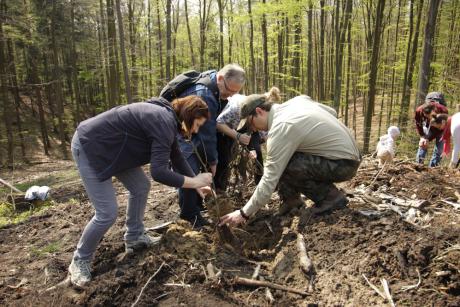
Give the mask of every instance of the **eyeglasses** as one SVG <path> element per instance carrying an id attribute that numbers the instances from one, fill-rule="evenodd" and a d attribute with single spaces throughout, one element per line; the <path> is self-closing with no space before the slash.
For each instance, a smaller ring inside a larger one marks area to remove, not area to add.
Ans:
<path id="1" fill-rule="evenodd" d="M 223 78 L 224 86 L 227 92 L 228 91 L 229 93 L 233 93 L 234 94 L 239 92 L 239 90 L 234 90 L 228 87 L 226 82 L 225 78 Z"/>

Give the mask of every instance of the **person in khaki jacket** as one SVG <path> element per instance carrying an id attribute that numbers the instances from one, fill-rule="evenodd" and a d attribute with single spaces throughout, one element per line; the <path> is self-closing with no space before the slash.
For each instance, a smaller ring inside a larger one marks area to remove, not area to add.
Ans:
<path id="1" fill-rule="evenodd" d="M 348 201 L 345 195 L 337 189 L 334 183 L 348 180 L 354 177 L 361 162 L 361 156 L 356 143 L 349 129 L 337 119 L 337 115 L 334 109 L 316 102 L 307 96 L 298 96 L 280 105 L 267 102 L 265 95 L 250 95 L 243 101 L 241 109 L 241 117 L 251 129 L 258 131 L 268 131 L 267 148 L 267 156 L 263 176 L 251 198 L 242 209 L 229 213 L 221 218 L 221 224 L 238 225 L 246 220 L 270 200 L 271 195 L 278 185 L 278 192 L 282 201 L 279 214 L 284 214 L 304 203 L 301 198 L 301 194 L 314 201 L 313 213 L 319 213 L 345 207 Z"/>

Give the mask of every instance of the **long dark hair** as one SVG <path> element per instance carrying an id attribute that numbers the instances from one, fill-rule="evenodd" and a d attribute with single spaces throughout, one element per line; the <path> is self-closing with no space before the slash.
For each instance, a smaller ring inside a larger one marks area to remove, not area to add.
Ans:
<path id="1" fill-rule="evenodd" d="M 187 131 L 191 130 L 195 119 L 204 118 L 209 120 L 210 116 L 207 104 L 199 96 L 191 95 L 186 97 L 174 99 L 172 103 L 172 106 L 180 122 L 184 124 Z M 184 134 L 186 132 L 182 127 L 182 133 Z"/>

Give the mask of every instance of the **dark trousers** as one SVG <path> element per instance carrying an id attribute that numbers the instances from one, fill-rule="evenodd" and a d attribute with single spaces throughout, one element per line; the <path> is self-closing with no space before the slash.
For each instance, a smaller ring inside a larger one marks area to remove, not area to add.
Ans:
<path id="1" fill-rule="evenodd" d="M 235 141 L 231 138 L 221 133 L 217 133 L 217 138 L 218 163 L 216 169 L 216 173 L 214 177 L 214 183 L 217 190 L 221 190 L 225 191 L 227 187 L 230 174 L 231 170 L 230 165 L 233 159 L 233 154 L 235 145 Z"/>
<path id="2" fill-rule="evenodd" d="M 340 182 L 349 180 L 355 176 L 360 163 L 360 161 L 348 160 L 344 159 L 340 160 L 332 160 L 322 157 L 299 152 L 296 152 L 291 158 L 279 181 L 278 188 L 279 195 L 283 201 L 288 199 L 299 198 L 301 193 L 316 203 L 320 202 L 325 199 L 329 192 L 334 186 L 334 182 Z"/>
<path id="3" fill-rule="evenodd" d="M 203 200 L 196 191 L 195 189 L 179 188 L 179 205 L 181 210 L 180 215 L 181 218 L 193 218 L 200 213 L 200 209 L 202 208 L 202 204 Z M 201 167 L 200 162 L 196 154 L 191 154 L 187 160 L 187 161 L 195 174 L 199 174 Z"/>

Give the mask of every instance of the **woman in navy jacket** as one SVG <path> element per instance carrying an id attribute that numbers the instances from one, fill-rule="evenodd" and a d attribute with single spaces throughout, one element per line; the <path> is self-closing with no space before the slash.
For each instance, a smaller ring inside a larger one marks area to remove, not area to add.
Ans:
<path id="1" fill-rule="evenodd" d="M 85 228 L 75 251 L 69 270 L 72 283 L 78 286 L 82 286 L 91 280 L 90 265 L 94 254 L 100 241 L 116 220 L 118 208 L 115 190 L 112 183 L 113 175 L 130 191 L 126 213 L 126 231 L 124 237 L 126 250 L 131 251 L 151 246 L 158 242 L 160 238 L 152 238 L 144 233 L 143 219 L 150 186 L 150 181 L 140 166 L 150 163 L 150 172 L 153 179 L 158 182 L 169 186 L 196 189 L 202 197 L 208 190 L 213 178 L 210 173 L 201 173 L 196 176 L 181 153 L 177 140 L 179 134 L 189 139 L 193 133 L 197 133 L 199 129 L 209 117 L 207 104 L 198 96 L 189 96 L 174 100 L 172 104 L 162 98 L 153 98 L 146 102 L 136 103 L 116 107 L 80 123 L 72 141 L 72 153 L 89 198 L 95 210 L 95 214 Z"/>

